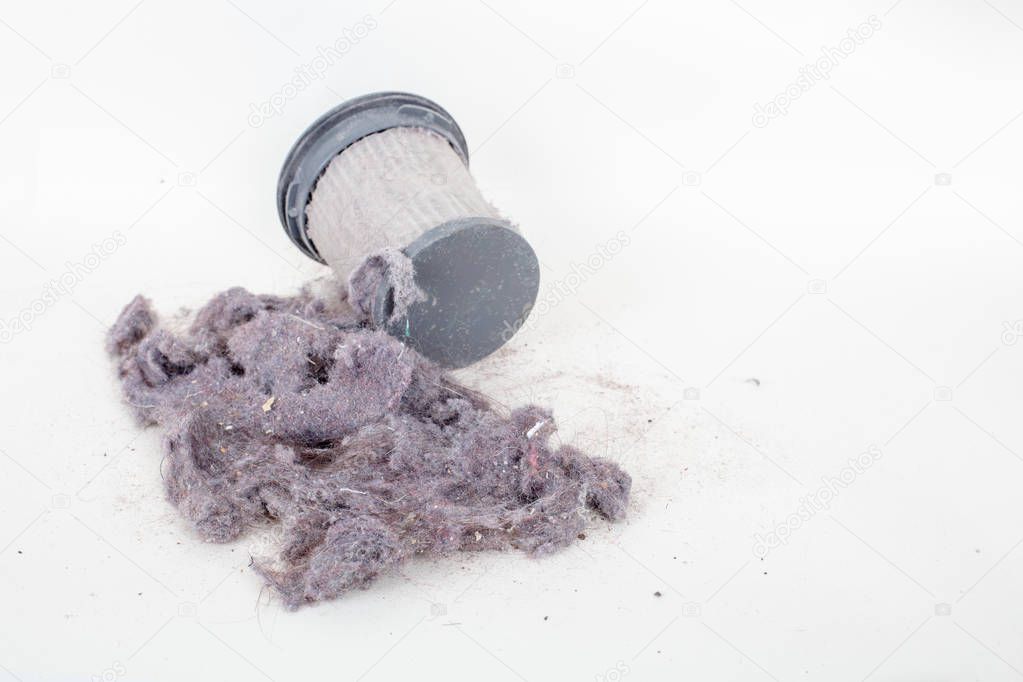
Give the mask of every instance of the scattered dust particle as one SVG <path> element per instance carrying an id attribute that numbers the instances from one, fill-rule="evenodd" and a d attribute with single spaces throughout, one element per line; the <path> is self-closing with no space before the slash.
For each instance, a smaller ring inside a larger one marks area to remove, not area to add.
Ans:
<path id="1" fill-rule="evenodd" d="M 585 540 L 587 536 L 586 535 L 585 533 L 580 533 L 576 536 L 580 540 Z"/>
<path id="2" fill-rule="evenodd" d="M 750 377 L 752 378 L 747 379 L 745 383 L 750 384 L 756 387 L 757 387 L 761 386 L 761 382 L 758 378 L 754 377 Z"/>
<path id="3" fill-rule="evenodd" d="M 544 616 L 544 621 L 547 621 L 549 618 L 549 616 Z"/>
<path id="4" fill-rule="evenodd" d="M 606 375 L 596 375 L 581 377 L 592 382 L 605 389 L 622 392 L 633 393 L 637 390 L 637 386 L 616 380 Z"/>
<path id="5" fill-rule="evenodd" d="M 264 413 L 270 411 L 275 401 L 275 396 L 272 396 L 266 400 L 262 405 L 262 410 Z"/>
<path id="6" fill-rule="evenodd" d="M 662 596 L 662 594 L 660 591 L 656 591 L 653 593 L 655 597 L 659 597 L 658 598 Z"/>

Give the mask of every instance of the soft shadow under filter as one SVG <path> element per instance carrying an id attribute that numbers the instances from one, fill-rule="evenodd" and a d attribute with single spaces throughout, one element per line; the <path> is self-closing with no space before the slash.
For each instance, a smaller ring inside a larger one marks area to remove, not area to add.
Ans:
<path id="1" fill-rule="evenodd" d="M 536 254 L 514 226 L 483 197 L 469 171 L 465 138 L 450 115 L 430 100 L 403 93 L 377 93 L 345 102 L 314 123 L 296 142 L 283 167 L 277 192 L 281 219 L 292 241 L 307 255 L 330 266 L 340 278 L 347 279 L 369 256 L 388 246 L 400 249 L 411 262 L 415 284 L 422 294 L 395 314 L 395 292 L 385 277 L 372 305 L 373 323 L 435 361 L 449 367 L 463 367 L 492 353 L 515 333 L 531 311 L 538 290 L 539 270 Z"/>

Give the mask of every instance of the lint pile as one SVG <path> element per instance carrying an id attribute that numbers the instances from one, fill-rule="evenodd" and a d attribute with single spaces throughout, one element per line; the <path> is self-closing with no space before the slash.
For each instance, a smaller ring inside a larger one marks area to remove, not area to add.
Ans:
<path id="1" fill-rule="evenodd" d="M 330 599 L 366 585 L 414 557 L 512 548 L 539 557 L 570 545 L 592 519 L 621 520 L 632 483 L 628 474 L 609 460 L 588 456 L 571 445 L 551 445 L 556 424 L 550 411 L 532 404 L 506 412 L 454 381 L 441 368 L 389 334 L 374 328 L 364 309 L 350 307 L 346 291 L 320 297 L 307 289 L 293 297 L 255 295 L 238 287 L 219 294 L 184 322 L 163 325 L 148 299 L 138 296 L 126 307 L 108 334 L 108 348 L 115 358 L 125 399 L 141 424 L 162 429 L 165 454 L 161 466 L 168 499 L 204 540 L 226 544 L 251 533 L 268 533 L 277 543 L 267 556 L 254 556 L 252 565 L 289 607 Z"/>

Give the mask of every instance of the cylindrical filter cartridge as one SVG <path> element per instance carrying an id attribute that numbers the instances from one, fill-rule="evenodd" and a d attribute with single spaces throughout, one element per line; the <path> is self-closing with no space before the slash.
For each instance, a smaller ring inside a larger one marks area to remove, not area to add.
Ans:
<path id="1" fill-rule="evenodd" d="M 468 152 L 461 131 L 447 112 L 431 101 L 403 93 L 377 93 L 346 102 L 317 121 L 296 142 L 282 170 L 277 193 L 281 218 L 292 241 L 307 255 L 331 266 L 340 278 L 346 279 L 374 254 L 386 247 L 400 248 L 412 272 L 414 297 L 385 276 L 371 308 L 374 323 L 430 358 L 449 367 L 463 367 L 493 352 L 512 336 L 530 312 L 538 290 L 539 270 L 535 253 L 517 230 L 483 197 L 468 170 Z"/>

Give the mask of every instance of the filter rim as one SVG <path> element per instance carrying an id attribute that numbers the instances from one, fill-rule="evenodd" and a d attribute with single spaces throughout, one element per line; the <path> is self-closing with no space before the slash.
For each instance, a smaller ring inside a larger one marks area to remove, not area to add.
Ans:
<path id="1" fill-rule="evenodd" d="M 452 116 L 438 104 L 424 97 L 407 92 L 385 91 L 365 95 L 348 100 L 322 115 L 303 132 L 292 146 L 286 157 L 279 175 L 277 189 L 277 202 L 280 221 L 290 240 L 307 256 L 326 265 L 308 234 L 305 211 L 317 183 L 331 161 L 348 147 L 365 137 L 397 127 L 417 127 L 427 129 L 444 137 L 468 168 L 469 152 L 464 135 Z"/>

